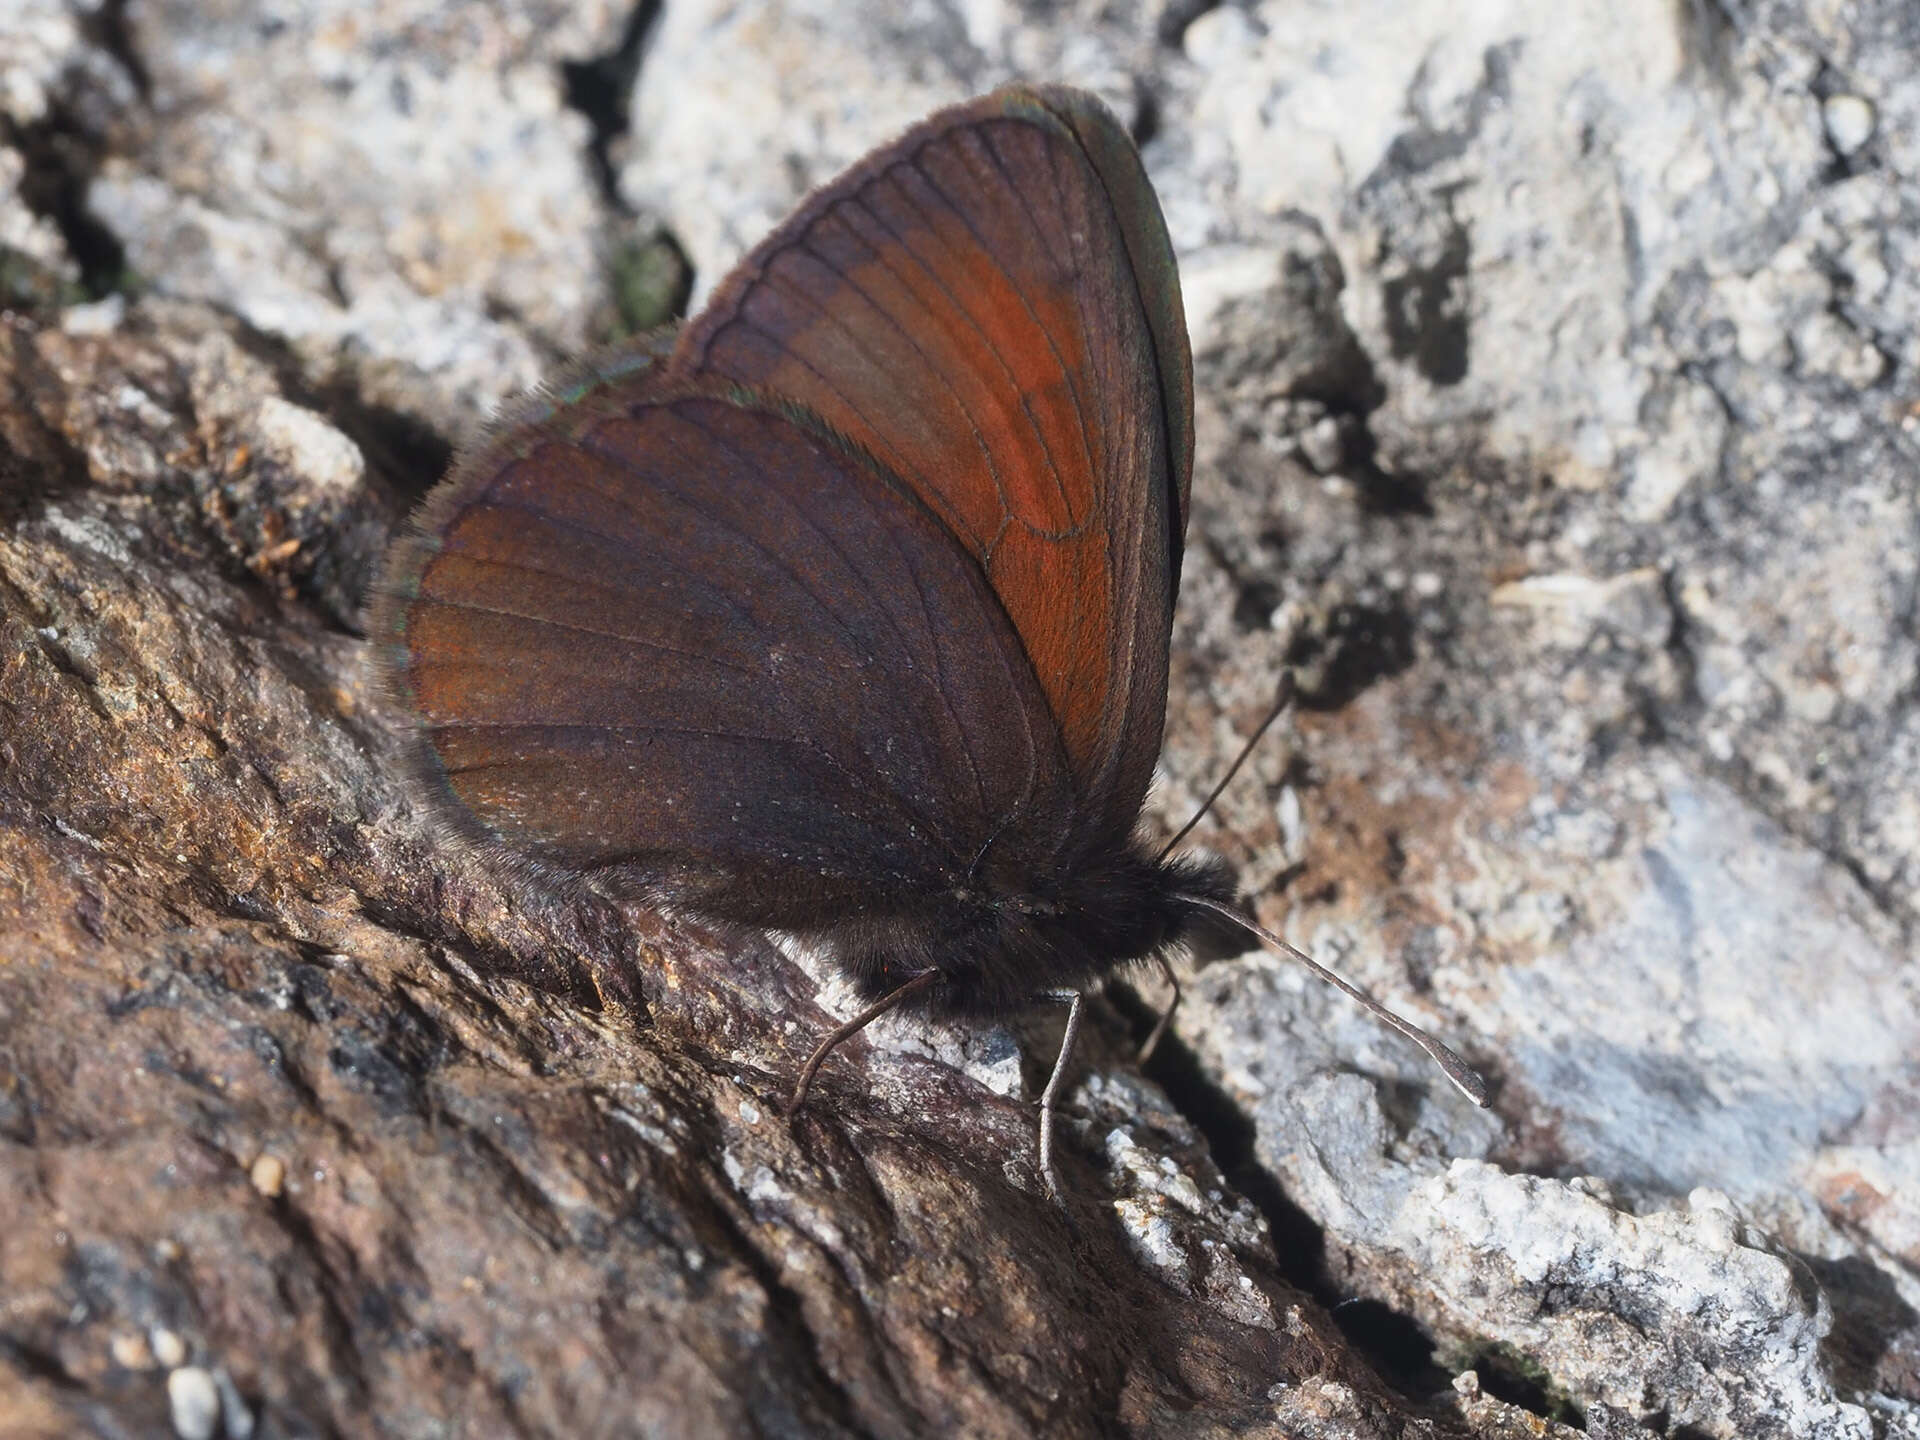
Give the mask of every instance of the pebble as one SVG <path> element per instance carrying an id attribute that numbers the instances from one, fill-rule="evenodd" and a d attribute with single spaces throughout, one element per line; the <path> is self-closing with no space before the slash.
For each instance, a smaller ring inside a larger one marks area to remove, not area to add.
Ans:
<path id="1" fill-rule="evenodd" d="M 199 1366 L 181 1366 L 170 1373 L 166 1382 L 172 1426 L 181 1440 L 213 1440 L 221 1413 L 221 1404 L 217 1386 L 210 1372 Z"/>
<path id="2" fill-rule="evenodd" d="M 1822 106 L 1822 118 L 1829 141 L 1841 156 L 1851 156 L 1871 139 L 1877 124 L 1877 113 L 1872 103 L 1861 96 L 1850 94 L 1837 94 L 1826 99 Z"/>
<path id="3" fill-rule="evenodd" d="M 286 1172 L 285 1163 L 271 1154 L 263 1154 L 254 1161 L 249 1171 L 249 1179 L 256 1191 L 265 1198 L 276 1198 L 282 1193 Z"/>
<path id="4" fill-rule="evenodd" d="M 1345 445 L 1338 421 L 1334 416 L 1326 416 L 1307 429 L 1299 438 L 1300 451 L 1311 467 L 1320 475 L 1327 475 L 1339 468 L 1345 459 Z"/>

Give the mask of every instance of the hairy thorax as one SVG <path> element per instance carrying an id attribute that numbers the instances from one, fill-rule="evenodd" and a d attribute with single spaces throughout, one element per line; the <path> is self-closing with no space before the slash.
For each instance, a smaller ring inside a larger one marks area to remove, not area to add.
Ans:
<path id="1" fill-rule="evenodd" d="M 866 1000 L 878 1000 L 918 973 L 934 968 L 945 978 L 916 998 L 910 1009 L 941 1017 L 993 1017 L 1016 1013 L 1050 991 L 1083 988 L 1120 965 L 1147 958 L 1181 943 L 1201 915 L 1190 901 L 1196 897 L 1230 904 L 1235 891 L 1225 865 L 1219 861 L 1160 860 L 1132 841 L 1123 847 L 1088 857 L 1055 877 L 1032 877 L 1019 889 L 956 889 L 937 907 L 922 906 L 911 916 L 872 916 L 829 927 L 817 935 Z"/>

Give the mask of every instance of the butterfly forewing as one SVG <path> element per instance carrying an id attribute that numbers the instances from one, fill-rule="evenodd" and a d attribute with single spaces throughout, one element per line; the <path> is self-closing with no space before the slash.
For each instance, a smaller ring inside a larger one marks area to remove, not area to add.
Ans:
<path id="1" fill-rule="evenodd" d="M 1108 843 L 1134 826 L 1162 733 L 1169 624 L 1191 460 L 1191 383 L 1185 331 L 1165 227 L 1127 135 L 1097 102 L 1069 91 L 1024 89 L 1002 92 L 937 116 L 822 189 L 742 263 L 683 334 L 669 365 L 682 377 L 723 377 L 795 400 L 870 452 L 919 498 L 979 563 L 1020 640 L 1056 723 L 1075 782 L 1077 844 Z"/>

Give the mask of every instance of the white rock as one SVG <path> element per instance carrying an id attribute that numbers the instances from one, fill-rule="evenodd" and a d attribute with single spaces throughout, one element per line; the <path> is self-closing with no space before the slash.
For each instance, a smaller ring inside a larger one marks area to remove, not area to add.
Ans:
<path id="1" fill-rule="evenodd" d="M 1831 96 L 1822 102 L 1822 118 L 1826 133 L 1834 148 L 1843 156 L 1852 156 L 1872 138 L 1877 122 L 1877 112 L 1872 102 L 1858 95 L 1844 93 Z"/>
<path id="2" fill-rule="evenodd" d="M 170 1417 L 174 1431 L 181 1440 L 211 1440 L 217 1434 L 221 1416 L 221 1399 L 214 1377 L 208 1370 L 198 1366 L 182 1366 L 171 1371 L 166 1382 Z"/>

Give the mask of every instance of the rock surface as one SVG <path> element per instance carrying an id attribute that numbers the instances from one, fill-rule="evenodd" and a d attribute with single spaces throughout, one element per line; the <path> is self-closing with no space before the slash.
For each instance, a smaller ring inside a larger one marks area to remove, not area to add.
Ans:
<path id="1" fill-rule="evenodd" d="M 725 5 L 117 5 L 18 0 L 0 22 L 0 505 L 0 1216 L 0 1434 L 654 1434 L 1920 1436 L 1920 630 L 1920 20 L 1905 3 L 1688 5 L 1185 4 Z M 1088 85 L 1137 126 L 1179 248 L 1198 365 L 1200 448 L 1159 812 L 1175 824 L 1209 787 L 1292 664 L 1305 694 L 1195 836 L 1233 859 L 1267 922 L 1469 1051 L 1497 1088 L 1491 1114 L 1469 1108 L 1404 1044 L 1277 959 L 1245 955 L 1190 974 L 1173 1041 L 1143 1076 L 1123 1058 L 1147 1014 L 1127 993 L 1102 1008 L 1073 1104 L 1066 1213 L 1038 1194 L 1029 1100 L 1060 1021 L 968 1036 L 883 1024 L 826 1069 L 822 1103 L 790 1131 L 775 1113 L 799 1054 L 847 1008 L 803 956 L 492 872 L 435 834 L 394 777 L 394 713 L 368 677 L 361 604 L 389 530 L 494 404 L 579 347 L 644 319 L 635 276 L 687 254 L 697 295 L 808 187 L 935 106 L 1021 75 Z"/>

